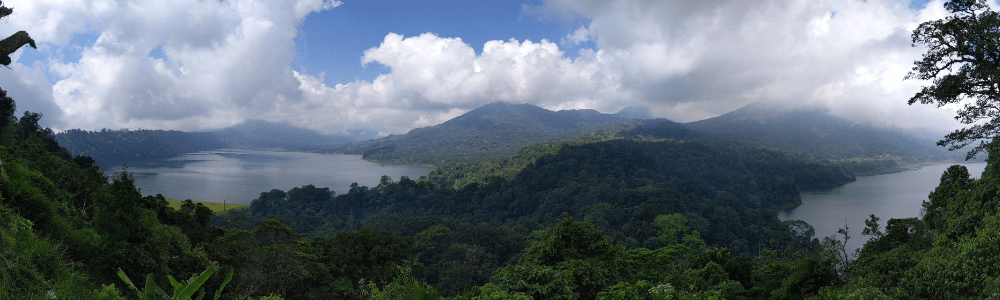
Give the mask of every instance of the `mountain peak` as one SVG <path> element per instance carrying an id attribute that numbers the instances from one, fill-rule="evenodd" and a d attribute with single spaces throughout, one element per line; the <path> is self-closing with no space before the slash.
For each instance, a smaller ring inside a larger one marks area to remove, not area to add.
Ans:
<path id="1" fill-rule="evenodd" d="M 216 131 L 221 140 L 232 146 L 247 147 L 287 148 L 296 149 L 309 149 L 343 143 L 349 141 L 342 138 L 333 138 L 308 129 L 299 128 L 285 123 L 278 123 L 257 119 L 247 119 L 242 123 Z"/>
<path id="2" fill-rule="evenodd" d="M 510 157 L 523 147 L 540 143 L 570 140 L 590 134 L 619 132 L 647 123 L 653 123 L 653 120 L 640 120 L 620 114 L 606 114 L 590 109 L 551 111 L 532 104 L 497 101 L 489 103 L 439 125 L 414 129 L 404 135 L 332 147 L 322 151 L 330 153 L 349 153 L 362 154 L 368 159 L 399 163 L 441 165 L 453 162 L 480 162 L 499 157 Z M 639 134 L 655 133 L 675 137 L 678 132 L 691 133 L 685 136 L 695 136 L 689 130 L 675 123 L 661 119 L 657 126 Z"/>
<path id="3" fill-rule="evenodd" d="M 631 118 L 640 119 L 652 119 L 652 115 L 648 108 L 640 106 L 631 106 L 631 105 L 623 108 L 618 112 L 614 114 L 617 115 Z"/>
<path id="4" fill-rule="evenodd" d="M 483 130 L 501 124 L 515 126 L 537 126 L 561 129 L 569 129 L 603 123 L 608 123 L 620 121 L 629 117 L 616 114 L 604 114 L 592 109 L 585 109 L 552 111 L 527 103 L 516 104 L 502 101 L 498 101 L 487 104 L 448 121 L 441 125 L 455 125 Z"/>

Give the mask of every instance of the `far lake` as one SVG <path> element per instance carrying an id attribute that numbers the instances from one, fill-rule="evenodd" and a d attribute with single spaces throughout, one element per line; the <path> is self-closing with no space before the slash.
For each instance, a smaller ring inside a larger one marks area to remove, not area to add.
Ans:
<path id="1" fill-rule="evenodd" d="M 821 239 L 826 236 L 836 235 L 838 230 L 848 224 L 851 238 L 848 243 L 848 249 L 860 248 L 869 238 L 861 234 L 864 227 L 864 222 L 873 213 L 879 218 L 883 231 L 887 220 L 894 218 L 907 218 L 920 216 L 922 207 L 921 203 L 927 199 L 928 194 L 936 188 L 944 171 L 954 163 L 930 165 L 917 169 L 882 175 L 858 177 L 856 181 L 833 189 L 802 191 L 802 204 L 791 210 L 778 213 L 781 220 L 804 220 L 815 228 L 817 238 Z M 980 178 L 987 163 L 958 163 L 967 167 L 973 178 Z"/>
<path id="2" fill-rule="evenodd" d="M 274 149 L 222 149 L 192 153 L 165 159 L 128 163 L 128 172 L 132 173 L 143 195 L 163 194 L 167 198 L 180 200 L 189 199 L 205 202 L 248 204 L 261 193 L 276 189 L 287 190 L 309 184 L 322 188 L 327 186 L 338 194 L 347 193 L 352 183 L 368 186 L 376 186 L 383 175 L 387 175 L 398 181 L 403 175 L 415 180 L 428 174 L 433 168 L 411 166 L 378 164 L 363 160 L 360 155 L 321 154 L 286 151 Z M 122 170 L 118 167 L 104 170 L 109 175 Z"/>

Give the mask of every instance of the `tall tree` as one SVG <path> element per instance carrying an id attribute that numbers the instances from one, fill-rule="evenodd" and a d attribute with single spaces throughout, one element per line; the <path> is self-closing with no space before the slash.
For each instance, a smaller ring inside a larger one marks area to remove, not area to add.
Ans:
<path id="1" fill-rule="evenodd" d="M 952 0 L 943 5 L 951 14 L 944 19 L 925 22 L 912 32 L 912 46 L 924 45 L 928 48 L 921 60 L 916 61 L 912 71 L 907 74 L 906 79 L 932 80 L 932 84 L 924 87 L 909 99 L 908 103 L 935 104 L 939 107 L 951 104 L 963 105 L 955 118 L 964 124 L 972 125 L 947 134 L 937 145 L 948 146 L 950 150 L 957 150 L 975 142 L 980 141 L 967 155 L 968 160 L 983 151 L 988 140 L 1000 135 L 1000 14 L 991 10 L 984 0 Z"/>

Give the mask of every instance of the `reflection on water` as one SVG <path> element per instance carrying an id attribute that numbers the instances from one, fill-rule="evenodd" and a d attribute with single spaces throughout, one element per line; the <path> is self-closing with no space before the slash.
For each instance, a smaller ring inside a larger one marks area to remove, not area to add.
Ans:
<path id="1" fill-rule="evenodd" d="M 424 167 L 376 164 L 364 160 L 358 155 L 331 155 L 285 151 L 272 149 L 223 149 L 219 150 L 197 152 L 171 158 L 129 163 L 127 171 L 132 173 L 143 195 L 162 194 L 166 197 L 179 200 L 192 199 L 197 201 L 248 204 L 261 193 L 276 189 L 287 190 L 294 187 L 310 184 L 320 187 L 327 187 L 339 194 L 348 192 L 351 183 L 370 186 L 377 185 L 381 176 L 388 175 L 397 181 L 402 175 L 414 179 L 427 175 L 433 169 Z M 122 170 L 118 167 L 103 170 L 109 175 Z"/>
<path id="2" fill-rule="evenodd" d="M 918 217 L 921 213 L 921 203 L 927 199 L 928 194 L 936 188 L 944 171 L 953 164 L 936 164 L 917 169 L 890 174 L 858 177 L 856 181 L 831 189 L 802 191 L 802 205 L 791 210 L 779 212 L 778 217 L 782 220 L 803 220 L 814 227 L 818 238 L 835 235 L 838 229 L 848 225 L 851 238 L 848 242 L 849 249 L 859 248 L 869 239 L 861 234 L 865 221 L 869 215 L 874 214 L 879 217 L 882 230 L 889 219 Z M 985 168 L 986 163 L 962 163 L 976 179 L 980 176 Z"/>

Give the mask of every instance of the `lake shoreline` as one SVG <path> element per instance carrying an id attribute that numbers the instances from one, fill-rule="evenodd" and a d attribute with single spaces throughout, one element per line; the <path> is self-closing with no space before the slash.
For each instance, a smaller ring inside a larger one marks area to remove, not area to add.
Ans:
<path id="1" fill-rule="evenodd" d="M 144 196 L 160 194 L 173 199 L 190 199 L 201 202 L 242 204 L 246 205 L 263 193 L 275 189 L 286 190 L 307 185 L 313 185 L 320 188 L 329 188 L 332 193 L 340 194 L 348 192 L 352 183 L 367 186 L 376 186 L 384 174 L 396 180 L 403 176 L 416 179 L 431 173 L 432 168 L 372 163 L 362 159 L 360 155 L 323 154 L 271 148 L 267 149 L 257 148 L 249 149 L 227 148 L 195 152 L 168 158 L 129 163 L 127 171 L 133 174 L 137 186 Z M 107 174 L 121 172 L 121 169 L 103 170 Z"/>
<path id="2" fill-rule="evenodd" d="M 857 248 L 863 245 L 865 238 L 859 234 L 864 227 L 864 222 L 871 214 L 875 214 L 883 228 L 889 219 L 894 219 L 917 217 L 921 215 L 922 202 L 927 199 L 927 195 L 939 185 L 941 175 L 948 167 L 957 164 L 966 166 L 974 178 L 979 178 L 986 166 L 985 162 L 958 163 L 950 162 L 941 162 L 921 167 L 889 174 L 866 176 L 858 176 L 855 182 L 828 189 L 800 191 L 800 204 L 794 208 L 778 211 L 779 220 L 802 220 L 814 227 L 817 237 L 834 236 L 838 229 L 848 226 L 853 237 L 848 243 L 849 247 Z"/>

